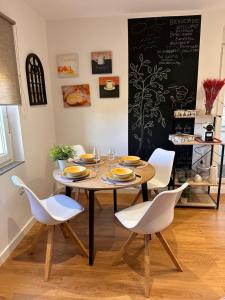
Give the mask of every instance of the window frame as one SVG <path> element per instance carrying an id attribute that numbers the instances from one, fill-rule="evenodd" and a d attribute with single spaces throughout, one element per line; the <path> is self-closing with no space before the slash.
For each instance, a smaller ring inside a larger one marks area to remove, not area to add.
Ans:
<path id="1" fill-rule="evenodd" d="M 12 145 L 12 137 L 11 132 L 9 126 L 7 108 L 7 106 L 0 106 L 0 138 L 3 142 L 3 148 L 5 152 L 6 153 L 0 154 L 0 166 L 4 165 L 11 162 L 13 160 Z"/>

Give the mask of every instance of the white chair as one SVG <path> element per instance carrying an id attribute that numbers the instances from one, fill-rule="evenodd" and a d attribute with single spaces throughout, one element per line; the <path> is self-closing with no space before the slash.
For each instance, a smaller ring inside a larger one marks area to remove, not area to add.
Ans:
<path id="1" fill-rule="evenodd" d="M 16 176 L 12 176 L 12 181 L 15 186 L 21 189 L 25 192 L 30 204 L 31 210 L 33 217 L 42 224 L 39 231 L 33 242 L 29 251 L 32 255 L 35 246 L 44 230 L 48 227 L 48 234 L 46 254 L 45 267 L 45 271 L 44 280 L 48 281 L 50 275 L 52 255 L 53 245 L 53 241 L 54 229 L 56 225 L 59 225 L 65 237 L 68 234 L 72 241 L 76 243 L 80 248 L 83 254 L 88 257 L 88 253 L 85 247 L 78 237 L 72 229 L 68 221 L 76 216 L 81 213 L 84 209 L 81 205 L 69 197 L 62 194 L 52 196 L 48 198 L 42 200 L 37 197 L 24 183 L 21 179 Z"/>
<path id="2" fill-rule="evenodd" d="M 147 184 L 148 189 L 151 193 L 151 190 L 156 190 L 164 188 L 168 186 L 170 179 L 172 171 L 175 153 L 174 151 L 170 151 L 159 148 L 156 148 L 150 157 L 148 161 L 155 169 L 155 175 Z M 141 190 L 140 190 L 131 204 L 132 205 L 134 205 L 137 201 L 141 194 Z"/>
<path id="3" fill-rule="evenodd" d="M 116 217 L 124 227 L 131 231 L 132 231 L 128 239 L 116 256 L 113 261 L 113 265 L 117 264 L 121 258 L 126 252 L 128 247 L 135 238 L 137 234 L 143 234 L 145 238 L 145 296 L 148 297 L 149 295 L 150 257 L 149 258 L 150 234 L 156 234 L 165 249 L 178 270 L 182 272 L 182 269 L 178 262 L 176 258 L 162 234 L 161 231 L 165 229 L 172 223 L 174 216 L 174 208 L 181 195 L 182 191 L 189 185 L 185 182 L 182 186 L 174 190 L 166 191 L 162 192 L 155 197 L 153 201 L 149 201 L 137 204 L 133 206 L 127 208 L 115 214 Z"/>

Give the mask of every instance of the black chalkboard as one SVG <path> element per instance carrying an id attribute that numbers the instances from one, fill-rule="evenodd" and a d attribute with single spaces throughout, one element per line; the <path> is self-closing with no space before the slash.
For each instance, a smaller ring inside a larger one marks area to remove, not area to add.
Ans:
<path id="1" fill-rule="evenodd" d="M 163 17 L 132 19 L 128 20 L 129 62 L 129 91 L 128 126 L 129 130 L 128 134 L 129 140 L 128 142 L 129 154 L 136 154 L 140 156 L 144 159 L 148 159 L 155 148 L 160 147 L 167 149 L 171 146 L 167 136 L 172 133 L 173 121 L 173 111 L 180 108 L 187 109 L 194 109 L 196 104 L 196 96 L 198 69 L 199 45 L 200 36 L 201 16 L 195 15 L 193 16 Z"/>

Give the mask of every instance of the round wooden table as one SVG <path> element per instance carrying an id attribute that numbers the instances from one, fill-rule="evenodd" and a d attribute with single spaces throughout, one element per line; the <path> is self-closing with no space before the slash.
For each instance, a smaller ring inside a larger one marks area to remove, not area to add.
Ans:
<path id="1" fill-rule="evenodd" d="M 126 182 L 119 184 L 109 183 L 103 180 L 102 177 L 105 176 L 109 169 L 109 166 L 113 164 L 113 165 L 119 162 L 119 159 L 114 160 L 113 162 L 103 158 L 97 166 L 98 166 L 97 172 L 95 177 L 85 179 L 78 181 L 73 182 L 72 180 L 68 180 L 62 177 L 59 170 L 55 170 L 53 173 L 53 176 L 56 181 L 66 186 L 66 195 L 71 197 L 71 192 L 73 188 L 83 189 L 89 191 L 89 265 L 93 265 L 94 261 L 94 199 L 95 199 L 94 195 L 95 191 L 106 190 L 113 190 L 114 200 L 114 212 L 117 212 L 116 190 L 136 186 L 141 184 L 143 201 L 148 201 L 147 181 L 153 178 L 155 171 L 154 167 L 148 163 L 143 167 L 132 168 L 136 175 L 136 179 L 132 181 Z M 86 165 L 85 166 L 92 169 L 94 166 Z"/>

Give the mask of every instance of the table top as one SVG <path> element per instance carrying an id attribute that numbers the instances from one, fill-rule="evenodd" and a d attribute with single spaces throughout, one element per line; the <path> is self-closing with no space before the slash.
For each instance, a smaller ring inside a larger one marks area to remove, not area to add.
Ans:
<path id="1" fill-rule="evenodd" d="M 155 174 L 155 170 L 153 166 L 147 163 L 141 167 L 132 168 L 135 174 L 142 176 L 140 177 L 136 177 L 136 179 L 132 181 L 119 183 L 115 184 L 111 184 L 103 181 L 102 177 L 105 176 L 108 171 L 110 165 L 119 163 L 119 159 L 115 159 L 113 162 L 106 159 L 103 159 L 101 164 L 99 164 L 98 169 L 96 176 L 85 179 L 78 181 L 73 182 L 73 180 L 62 177 L 59 169 L 53 171 L 53 178 L 58 182 L 66 186 L 73 188 L 79 188 L 89 190 L 105 190 L 120 189 L 135 186 L 146 182 L 153 178 Z M 94 173 L 93 166 L 89 167 L 85 165 L 86 167 L 91 169 L 92 174 Z"/>

